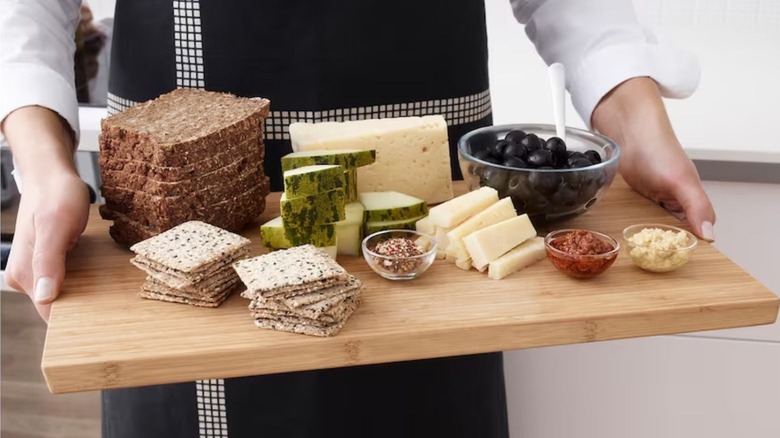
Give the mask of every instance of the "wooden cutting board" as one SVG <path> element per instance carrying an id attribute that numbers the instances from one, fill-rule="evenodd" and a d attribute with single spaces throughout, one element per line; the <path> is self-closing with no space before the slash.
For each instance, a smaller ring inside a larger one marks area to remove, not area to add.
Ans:
<path id="1" fill-rule="evenodd" d="M 62 296 L 54 304 L 41 365 L 51 392 L 58 393 L 127 387 L 410 360 L 555 345 L 766 324 L 776 321 L 779 299 L 711 245 L 701 242 L 689 264 L 675 272 L 657 275 L 637 269 L 624 251 L 609 271 L 593 280 L 575 280 L 562 275 L 546 259 L 498 282 L 474 270 L 467 272 L 438 259 L 425 275 L 411 282 L 386 281 L 372 272 L 362 258 L 340 257 L 338 262 L 365 283 L 364 301 L 337 337 L 322 338 L 256 329 L 247 309 L 248 302 L 235 293 L 219 308 L 209 309 L 145 300 L 136 295 L 145 275 L 129 263 L 132 253 L 114 243 L 108 235 L 109 222 L 101 220 L 94 207 L 86 232 L 68 260 L 68 275 Z M 589 212 L 565 225 L 602 231 L 619 238 L 624 227 L 639 222 L 680 223 L 657 206 L 635 193 L 618 177 L 604 199 Z M 279 194 L 272 194 L 258 224 L 277 216 Z M 253 226 L 244 233 L 254 242 L 254 254 L 261 254 L 259 226 Z M 464 184 L 458 183 L 457 192 L 465 192 Z"/>

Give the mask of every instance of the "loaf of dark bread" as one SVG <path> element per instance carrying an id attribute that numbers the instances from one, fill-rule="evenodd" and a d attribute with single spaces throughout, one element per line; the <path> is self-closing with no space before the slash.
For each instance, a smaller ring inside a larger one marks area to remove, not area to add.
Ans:
<path id="1" fill-rule="evenodd" d="M 254 151 L 259 152 L 261 161 L 264 159 L 264 145 L 261 140 L 252 139 L 239 144 L 225 151 L 221 151 L 206 159 L 180 167 L 163 167 L 153 165 L 146 161 L 131 159 L 111 159 L 100 156 L 99 163 L 105 182 L 106 172 L 123 172 L 145 177 L 163 182 L 178 182 L 192 179 L 231 164 Z"/>
<path id="2" fill-rule="evenodd" d="M 213 221 L 231 221 L 231 215 L 242 214 L 247 209 L 251 210 L 259 205 L 259 200 L 264 200 L 269 190 L 269 181 L 267 177 L 257 177 L 253 175 L 241 180 L 242 186 L 234 186 L 236 191 L 226 193 L 222 187 L 207 189 L 186 196 L 170 197 L 163 197 L 147 195 L 141 192 L 122 189 L 111 189 L 108 193 L 112 199 L 106 198 L 106 207 L 113 211 L 121 213 L 147 226 L 164 231 L 181 223 L 193 220 L 197 220 L 219 226 Z M 218 189 L 222 194 L 213 194 Z M 246 188 L 242 191 L 238 191 L 239 188 Z M 259 215 L 262 209 L 254 214 Z"/>
<path id="3" fill-rule="evenodd" d="M 114 221 L 114 226 L 119 230 L 132 222 L 133 227 L 136 231 L 142 228 L 145 232 L 156 235 L 172 228 L 176 225 L 193 220 L 198 220 L 234 232 L 240 231 L 265 209 L 265 197 L 260 196 L 261 189 L 257 188 L 248 192 L 230 199 L 219 207 L 201 211 L 196 211 L 185 209 L 177 209 L 164 212 L 165 217 L 155 217 L 146 213 L 140 220 L 135 218 L 135 212 L 124 213 L 113 210 L 107 205 L 100 205 L 100 214 L 103 219 Z M 159 226 L 146 220 L 150 218 L 155 222 L 164 225 Z"/>
<path id="4" fill-rule="evenodd" d="M 198 220 L 232 231 L 239 231 L 263 212 L 270 182 L 263 172 L 264 147 L 262 134 L 264 121 L 269 111 L 269 100 L 240 98 L 227 94 L 191 89 L 178 89 L 103 120 L 99 142 L 103 196 L 107 201 L 100 209 L 101 217 L 115 222 L 109 230 L 113 239 L 121 244 L 130 245 L 188 221 Z"/>
<path id="5" fill-rule="evenodd" d="M 258 175 L 257 184 L 259 184 L 259 177 L 263 175 L 264 171 L 262 167 L 263 163 L 259 151 L 255 151 L 245 156 L 241 157 L 233 163 L 210 172 L 185 180 L 173 182 L 165 182 L 139 174 L 124 171 L 102 170 L 104 196 L 113 189 L 128 189 L 141 192 L 146 195 L 171 197 L 186 196 L 213 186 L 215 196 L 222 196 L 226 189 L 233 193 L 241 193 L 250 187 L 241 184 L 240 179 L 249 174 Z M 225 181 L 235 181 L 238 186 L 230 187 Z M 118 201 L 119 199 L 112 196 L 111 198 Z"/>
<path id="6" fill-rule="evenodd" d="M 232 146 L 262 135 L 262 124 L 268 114 L 270 102 L 265 99 L 255 99 L 237 98 L 233 95 L 194 89 L 177 89 L 148 102 L 139 104 L 105 119 L 101 123 L 101 133 L 99 137 L 100 153 L 103 158 L 133 159 L 142 160 L 159 167 L 178 167 L 198 162 Z"/>

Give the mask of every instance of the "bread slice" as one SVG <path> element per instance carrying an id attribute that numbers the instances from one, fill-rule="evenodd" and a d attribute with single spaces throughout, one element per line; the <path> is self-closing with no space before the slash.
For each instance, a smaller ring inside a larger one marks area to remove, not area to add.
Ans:
<path id="1" fill-rule="evenodd" d="M 104 181 L 111 176 L 106 173 L 122 172 L 134 174 L 163 182 L 177 182 L 191 179 L 216 170 L 231 164 L 255 151 L 259 152 L 260 158 L 264 159 L 264 146 L 262 140 L 254 138 L 235 145 L 208 158 L 197 162 L 177 167 L 159 167 L 142 160 L 130 159 L 108 158 L 100 155 L 99 162 Z"/>
<path id="2" fill-rule="evenodd" d="M 208 223 L 230 231 L 238 231 L 262 213 L 265 207 L 265 197 L 268 193 L 267 178 L 265 185 L 254 187 L 248 191 L 218 203 L 199 209 L 190 208 L 186 203 L 161 206 L 149 205 L 133 206 L 125 211 L 117 211 L 107 204 L 99 209 L 104 219 L 112 220 L 116 223 L 132 221 L 143 228 L 131 234 L 140 236 L 147 235 L 154 235 L 187 221 L 196 220 Z"/>
<path id="3" fill-rule="evenodd" d="M 262 161 L 259 157 L 259 151 L 254 151 L 228 165 L 207 173 L 186 180 L 175 182 L 166 182 L 151 178 L 142 175 L 120 171 L 103 170 L 103 190 L 107 194 L 115 189 L 121 189 L 138 191 L 150 196 L 185 196 L 212 187 L 223 188 L 222 192 L 229 191 L 233 193 L 245 191 L 248 187 L 240 182 L 245 175 L 256 175 L 255 179 L 249 183 L 256 183 L 264 174 L 262 167 Z M 121 197 L 112 199 L 118 202 Z"/>
<path id="4" fill-rule="evenodd" d="M 241 98 L 228 94 L 195 89 L 176 89 L 153 100 L 137 105 L 103 120 L 99 140 L 101 155 L 106 158 L 139 159 L 161 167 L 177 167 L 197 162 L 212 156 L 218 151 L 227 149 L 232 145 L 261 134 L 262 123 L 268 115 L 270 103 L 267 99 L 255 99 Z"/>

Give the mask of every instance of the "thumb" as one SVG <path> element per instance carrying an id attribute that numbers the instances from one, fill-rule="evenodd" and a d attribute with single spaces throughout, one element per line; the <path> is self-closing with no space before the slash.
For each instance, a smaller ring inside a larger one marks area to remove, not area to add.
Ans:
<path id="1" fill-rule="evenodd" d="M 36 304 L 48 304 L 55 300 L 59 293 L 65 274 L 66 253 L 70 244 L 68 236 L 59 230 L 54 220 L 37 225 L 35 232 L 35 241 L 32 259 L 32 267 L 34 282 L 33 297 Z"/>
<path id="2" fill-rule="evenodd" d="M 684 210 L 687 221 L 695 234 L 699 237 L 707 241 L 711 242 L 715 240 L 714 225 L 716 217 L 714 209 L 700 181 L 696 181 L 689 183 L 678 184 L 675 196 L 678 202 Z"/>

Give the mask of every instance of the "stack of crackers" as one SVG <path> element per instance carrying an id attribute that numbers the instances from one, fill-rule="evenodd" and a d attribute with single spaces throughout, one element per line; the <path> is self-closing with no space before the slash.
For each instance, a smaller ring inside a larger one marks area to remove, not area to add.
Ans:
<path id="1" fill-rule="evenodd" d="M 144 298 L 168 302 L 180 303 L 203 307 L 218 307 L 229 295 L 239 282 L 239 278 L 231 267 L 232 264 L 249 256 L 249 240 L 240 236 L 203 222 L 191 221 L 175 227 L 156 236 L 135 244 L 130 249 L 137 254 L 130 262 L 147 273 L 146 281 L 143 285 L 139 295 Z"/>
<path id="2" fill-rule="evenodd" d="M 241 295 L 251 301 L 249 308 L 257 326 L 262 328 L 323 337 L 336 335 L 360 303 L 362 284 L 358 279 L 350 275 L 324 251 L 311 245 L 303 245 L 236 262 L 232 265 L 247 288 Z"/>

